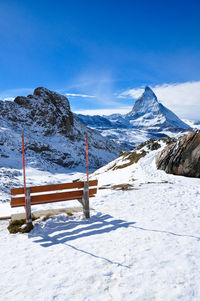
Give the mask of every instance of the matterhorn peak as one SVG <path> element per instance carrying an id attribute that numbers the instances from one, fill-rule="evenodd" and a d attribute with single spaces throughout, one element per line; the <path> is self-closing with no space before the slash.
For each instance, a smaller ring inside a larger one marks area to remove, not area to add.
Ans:
<path id="1" fill-rule="evenodd" d="M 156 96 L 152 89 L 148 86 L 146 86 L 144 91 L 141 97 L 139 98 L 143 98 L 145 100 L 151 99 L 156 101 L 156 102 L 158 101 Z"/>
<path id="2" fill-rule="evenodd" d="M 139 117 L 137 116 L 142 115 L 148 112 L 150 112 L 151 113 L 159 110 L 159 104 L 156 96 L 152 90 L 149 86 L 146 86 L 144 91 L 143 93 L 138 99 L 135 103 L 131 112 L 127 114 L 127 117 L 134 116 Z"/>
<path id="3" fill-rule="evenodd" d="M 152 91 L 153 92 L 151 88 L 149 86 L 145 86 L 145 92 L 150 91 Z"/>
<path id="4" fill-rule="evenodd" d="M 152 89 L 148 86 L 146 86 L 144 91 L 142 95 L 138 99 L 135 103 L 132 110 L 127 114 L 125 118 L 126 118 L 131 122 L 132 126 L 143 128 L 151 128 L 151 129 L 155 128 L 156 130 L 166 128 L 173 130 L 187 129 L 190 127 L 180 120 L 175 114 L 160 103 L 159 103 L 157 98 L 155 94 Z"/>

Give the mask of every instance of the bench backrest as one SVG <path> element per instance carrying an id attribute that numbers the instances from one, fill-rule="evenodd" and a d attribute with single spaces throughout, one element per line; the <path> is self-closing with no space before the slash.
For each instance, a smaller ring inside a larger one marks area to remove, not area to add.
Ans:
<path id="1" fill-rule="evenodd" d="M 29 187 L 30 191 L 31 201 L 31 205 L 34 205 L 47 203 L 64 201 L 71 200 L 81 200 L 83 196 L 84 181 L 78 181 L 80 182 L 65 183 L 39 186 L 35 186 Z M 16 207 L 25 206 L 25 202 L 24 187 L 15 188 L 11 189 L 11 207 Z M 89 197 L 94 197 L 97 191 L 98 180 L 92 180 L 88 182 L 89 190 Z"/>

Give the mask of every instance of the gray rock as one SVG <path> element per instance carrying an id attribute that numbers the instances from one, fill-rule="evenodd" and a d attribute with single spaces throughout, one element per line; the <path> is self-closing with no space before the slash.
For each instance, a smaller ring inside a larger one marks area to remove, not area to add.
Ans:
<path id="1" fill-rule="evenodd" d="M 164 170 L 165 172 L 177 175 L 182 175 L 184 176 L 200 178 L 200 132 L 197 130 L 189 134 L 179 138 L 176 142 L 172 142 L 161 152 L 159 154 L 156 159 L 156 164 L 158 169 Z"/>

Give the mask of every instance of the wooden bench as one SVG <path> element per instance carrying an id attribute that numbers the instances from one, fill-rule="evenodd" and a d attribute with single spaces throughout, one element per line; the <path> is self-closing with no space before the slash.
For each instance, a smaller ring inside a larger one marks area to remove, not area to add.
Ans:
<path id="1" fill-rule="evenodd" d="M 89 206 L 89 198 L 94 197 L 97 191 L 98 180 L 92 180 L 88 182 L 86 180 L 85 182 L 81 181 L 69 183 L 55 184 L 49 185 L 26 187 L 26 197 L 24 191 L 24 187 L 15 188 L 11 189 L 11 208 L 25 206 L 25 196 L 27 201 L 27 205 L 28 219 L 30 223 L 32 223 L 31 212 L 31 205 L 35 205 L 56 202 L 75 200 L 77 200 L 82 204 L 85 217 L 88 218 L 90 217 Z"/>

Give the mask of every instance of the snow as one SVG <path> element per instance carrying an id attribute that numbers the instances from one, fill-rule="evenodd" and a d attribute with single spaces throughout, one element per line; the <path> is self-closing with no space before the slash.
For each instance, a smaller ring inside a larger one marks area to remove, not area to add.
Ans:
<path id="1" fill-rule="evenodd" d="M 112 165 L 123 165 L 126 161 L 121 157 L 93 173 L 90 178 L 99 178 L 99 187 L 107 185 L 131 183 L 134 189 L 126 191 L 109 189 L 99 189 L 96 197 L 91 200 L 91 219 L 85 220 L 80 212 L 71 217 L 63 214 L 52 217 L 45 221 L 41 220 L 36 222 L 33 230 L 28 234 L 9 234 L 7 229 L 8 221 L 0 221 L 0 255 L 2 259 L 0 273 L 0 300 L 89 300 L 117 300 L 136 301 L 149 300 L 200 300 L 200 253 L 200 179 L 170 175 L 156 169 L 155 162 L 155 156 L 161 149 L 150 152 L 135 164 L 119 169 L 112 170 Z M 39 182 L 59 180 L 80 177 L 81 173 L 61 174 L 44 174 L 31 170 L 29 176 L 34 181 Z M 2 208 L 7 204 L 3 203 Z"/>

